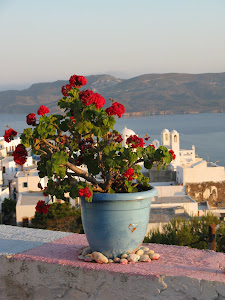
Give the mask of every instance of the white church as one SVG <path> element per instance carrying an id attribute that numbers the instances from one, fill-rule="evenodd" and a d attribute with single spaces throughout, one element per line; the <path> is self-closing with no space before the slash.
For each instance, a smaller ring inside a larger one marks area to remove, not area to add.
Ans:
<path id="1" fill-rule="evenodd" d="M 166 147 L 170 150 L 171 149 L 173 150 L 176 156 L 176 158 L 171 164 L 176 171 L 178 165 L 179 166 L 183 165 L 187 166 L 199 161 L 203 159 L 201 158 L 196 157 L 195 148 L 194 144 L 191 150 L 181 149 L 180 148 L 180 141 L 179 134 L 176 130 L 172 130 L 171 133 L 168 129 L 164 129 L 161 133 L 161 145 L 158 140 L 154 140 L 152 143 L 157 149 L 160 145 Z"/>
<path id="2" fill-rule="evenodd" d="M 193 145 L 191 150 L 184 149 L 180 149 L 180 144 L 179 133 L 175 130 L 169 131 L 168 129 L 164 129 L 161 133 L 161 143 L 156 139 L 152 141 L 152 143 L 156 149 L 160 146 L 166 146 L 169 150 L 173 150 L 176 156 L 175 160 L 171 162 L 170 167 L 171 171 L 176 171 L 176 183 L 184 185 L 190 183 L 213 182 L 218 182 L 225 181 L 225 171 L 224 167 L 218 165 L 212 162 L 207 162 L 200 157 L 197 156 L 195 152 L 195 146 Z M 130 135 L 134 135 L 136 133 L 134 131 L 125 127 L 121 133 L 123 140 L 123 145 L 126 146 L 126 140 Z M 143 173 L 147 170 L 143 168 Z"/>

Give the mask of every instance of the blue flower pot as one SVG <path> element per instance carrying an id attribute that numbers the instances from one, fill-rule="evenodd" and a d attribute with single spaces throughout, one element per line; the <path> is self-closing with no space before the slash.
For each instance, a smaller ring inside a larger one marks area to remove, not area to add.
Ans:
<path id="1" fill-rule="evenodd" d="M 157 190 L 153 187 L 151 190 L 135 193 L 118 193 L 112 194 L 94 193 L 92 202 L 86 202 L 84 198 L 81 196 L 82 222 L 87 239 L 92 251 L 99 251 L 109 258 L 115 257 L 125 253 L 129 253 L 135 250 L 143 241 L 149 220 L 150 212 L 151 198 L 157 195 Z"/>

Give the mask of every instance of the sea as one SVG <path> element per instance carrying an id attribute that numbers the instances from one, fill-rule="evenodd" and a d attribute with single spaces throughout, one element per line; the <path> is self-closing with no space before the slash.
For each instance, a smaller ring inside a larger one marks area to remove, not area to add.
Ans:
<path id="1" fill-rule="evenodd" d="M 140 138 L 147 134 L 151 137 L 149 143 L 155 139 L 161 140 L 161 131 L 166 128 L 170 131 L 174 129 L 177 130 L 180 135 L 180 149 L 191 149 L 192 145 L 194 145 L 196 149 L 196 154 L 205 160 L 218 163 L 217 164 L 225 167 L 225 113 L 214 114 L 212 113 L 203 113 L 199 114 L 183 114 L 163 115 L 159 115 L 140 117 L 127 117 L 117 118 L 117 122 L 115 126 L 116 130 L 121 131 L 125 127 L 133 130 Z M 20 114 L 0 114 L 0 136 L 3 136 L 7 125 L 22 134 L 23 128 L 29 127 L 26 123 L 26 115 Z"/>

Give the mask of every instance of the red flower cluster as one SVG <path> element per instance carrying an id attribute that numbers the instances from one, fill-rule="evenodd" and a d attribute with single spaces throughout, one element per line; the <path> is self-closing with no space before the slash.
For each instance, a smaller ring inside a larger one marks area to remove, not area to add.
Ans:
<path id="1" fill-rule="evenodd" d="M 120 143 L 124 140 L 123 139 L 121 135 L 118 135 L 115 140 L 115 142 Z"/>
<path id="2" fill-rule="evenodd" d="M 10 141 L 14 139 L 14 138 L 17 134 L 17 132 L 15 131 L 11 128 L 7 130 L 5 130 L 5 134 L 4 137 L 5 141 L 9 143 Z"/>
<path id="3" fill-rule="evenodd" d="M 42 115 L 42 116 L 47 113 L 49 113 L 49 111 L 48 107 L 47 107 L 43 105 L 41 105 L 37 112 L 38 115 Z"/>
<path id="4" fill-rule="evenodd" d="M 142 138 L 140 138 L 136 135 L 131 135 L 128 139 L 127 137 L 126 144 L 131 144 L 131 146 L 132 148 L 143 147 L 145 143 L 144 142 Z"/>
<path id="5" fill-rule="evenodd" d="M 172 155 L 172 159 L 175 160 L 176 156 L 173 150 L 171 150 L 168 152 Z"/>
<path id="6" fill-rule="evenodd" d="M 35 208 L 36 211 L 40 213 L 47 214 L 49 210 L 50 205 L 45 203 L 45 201 L 41 200 L 39 200 Z"/>
<path id="7" fill-rule="evenodd" d="M 85 77 L 76 75 L 72 75 L 69 80 L 70 85 L 73 86 L 71 85 L 78 86 L 82 86 L 87 84 L 87 81 Z"/>
<path id="8" fill-rule="evenodd" d="M 24 145 L 20 144 L 19 143 L 16 148 L 12 155 L 13 157 L 14 155 L 14 160 L 17 164 L 22 165 L 27 161 L 27 158 L 28 154 Z"/>
<path id="9" fill-rule="evenodd" d="M 69 80 L 69 83 L 71 83 L 64 86 L 63 85 L 61 91 L 63 95 L 63 96 L 67 97 L 68 92 L 72 89 L 77 86 L 78 87 L 83 86 L 81 85 L 86 85 L 87 81 L 85 77 L 82 76 L 72 75 Z"/>
<path id="10" fill-rule="evenodd" d="M 67 93 L 73 88 L 76 86 L 68 84 L 64 86 L 62 86 L 61 91 L 63 95 L 63 96 L 67 97 Z"/>
<path id="11" fill-rule="evenodd" d="M 35 126 L 36 124 L 36 115 L 33 113 L 31 113 L 26 116 L 26 121 L 28 125 L 30 125 Z"/>
<path id="12" fill-rule="evenodd" d="M 150 136 L 147 136 L 144 138 L 147 142 L 150 138 Z"/>
<path id="13" fill-rule="evenodd" d="M 93 142 L 94 142 L 92 138 L 88 138 L 86 139 L 82 139 L 80 143 L 79 142 L 79 147 L 81 151 L 82 152 L 83 152 L 88 149 L 92 148 L 92 146 Z"/>
<path id="14" fill-rule="evenodd" d="M 124 176 L 128 178 L 129 181 L 133 180 L 134 170 L 131 168 L 129 168 L 124 174 Z"/>
<path id="15" fill-rule="evenodd" d="M 78 192 L 79 196 L 83 196 L 89 198 L 92 196 L 92 192 L 90 191 L 88 187 L 83 188 L 85 189 L 80 189 Z"/>
<path id="16" fill-rule="evenodd" d="M 124 106 L 121 104 L 117 102 L 114 102 L 111 107 L 106 108 L 106 112 L 109 116 L 113 115 L 117 115 L 120 119 L 123 113 L 124 115 L 125 110 Z"/>
<path id="17" fill-rule="evenodd" d="M 149 146 L 154 148 L 155 150 L 155 146 L 152 144 L 150 145 Z"/>
<path id="18" fill-rule="evenodd" d="M 98 109 L 103 107 L 105 103 L 105 99 L 100 95 L 101 94 L 95 93 L 91 90 L 84 90 L 86 91 L 82 91 L 79 93 L 79 97 L 81 101 L 84 105 L 88 106 L 92 104 Z"/>

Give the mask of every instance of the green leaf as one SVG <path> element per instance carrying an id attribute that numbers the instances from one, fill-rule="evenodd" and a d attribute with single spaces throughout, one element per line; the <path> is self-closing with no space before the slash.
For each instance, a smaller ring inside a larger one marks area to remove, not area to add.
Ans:
<path id="1" fill-rule="evenodd" d="M 82 121 L 84 122 L 78 122 L 77 121 L 76 126 L 78 130 L 78 133 L 81 134 L 87 133 L 91 131 L 93 127 L 94 126 L 90 123 L 92 122 L 86 121 Z"/>
<path id="2" fill-rule="evenodd" d="M 33 133 L 32 128 L 26 128 L 28 129 L 24 129 L 23 132 L 23 133 L 20 138 L 21 138 L 22 143 L 27 149 L 30 145 L 30 138 L 31 138 Z"/>
<path id="3" fill-rule="evenodd" d="M 154 166 L 153 165 L 152 161 L 148 160 L 144 160 L 144 166 L 146 169 L 150 169 Z"/>
<path id="4" fill-rule="evenodd" d="M 48 175 L 50 177 L 54 174 L 57 176 L 61 177 L 59 178 L 64 178 L 66 174 L 66 167 L 62 165 L 67 163 L 66 162 L 68 161 L 68 154 L 62 151 L 61 152 L 57 152 L 52 154 L 51 159 L 49 162 L 48 160 L 46 165 L 47 169 Z"/>
<path id="5" fill-rule="evenodd" d="M 110 187 L 108 191 L 108 193 L 113 194 L 111 193 L 115 193 L 115 191 Z"/>
<path id="6" fill-rule="evenodd" d="M 40 137 L 45 139 L 49 137 L 54 135 L 56 131 L 55 127 L 51 124 L 50 124 L 49 120 L 46 122 L 45 122 L 42 120 L 41 120 L 37 128 L 37 131 L 40 136 Z"/>

